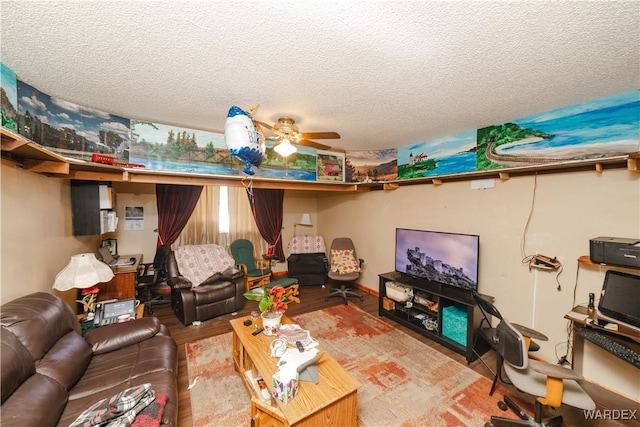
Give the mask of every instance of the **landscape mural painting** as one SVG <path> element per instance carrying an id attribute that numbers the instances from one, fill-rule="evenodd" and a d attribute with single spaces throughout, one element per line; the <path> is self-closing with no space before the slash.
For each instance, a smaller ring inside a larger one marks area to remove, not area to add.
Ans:
<path id="1" fill-rule="evenodd" d="M 93 154 L 102 154 L 119 163 L 128 163 L 130 143 L 129 130 L 130 120 L 126 118 L 117 116 L 98 110 L 78 105 L 46 94 L 25 83 L 18 80 L 17 84 L 18 106 L 17 124 L 19 133 L 25 137 L 53 151 L 65 156 L 90 161 Z"/>
<path id="2" fill-rule="evenodd" d="M 131 163 L 141 164 L 150 169 L 174 172 L 222 175 L 245 175 L 242 171 L 245 165 L 240 159 L 231 155 L 226 145 L 225 134 L 155 123 L 131 120 Z M 269 142 L 261 166 L 254 169 L 255 177 L 305 180 L 315 180 L 316 155 L 314 150 L 299 146 L 297 152 L 284 159 L 272 149 L 274 144 Z"/>
<path id="3" fill-rule="evenodd" d="M 316 170 L 317 160 L 317 150 L 306 146 L 296 145 L 297 151 L 287 157 L 283 157 L 274 150 L 275 142 L 267 141 L 266 148 L 265 157 L 261 166 L 255 169 L 255 176 L 266 178 L 311 181 L 315 181 L 317 176 Z"/>
<path id="4" fill-rule="evenodd" d="M 461 174 L 477 171 L 623 156 L 640 150 L 640 90 L 629 92 L 545 112 L 504 123 L 395 149 L 352 151 L 345 154 L 328 151 L 321 152 L 309 147 L 297 146 L 297 153 L 282 158 L 273 148 L 275 143 L 267 141 L 264 159 L 260 167 L 255 169 L 255 177 L 308 181 L 377 182 Z M 129 119 L 52 97 L 21 81 L 8 67 L 0 63 L 1 74 L 0 85 L 2 100 L 2 127 L 18 133 L 28 139 L 64 156 L 84 160 L 173 172 L 223 175 L 243 175 L 243 163 L 229 153 L 223 133 L 204 131 Z"/>
<path id="5" fill-rule="evenodd" d="M 325 151 L 317 151 L 316 177 L 318 181 L 327 181 L 344 182 L 345 178 L 344 172 L 345 170 L 345 158 L 344 154 Z"/>
<path id="6" fill-rule="evenodd" d="M 397 179 L 397 150 L 395 149 L 373 150 L 350 151 L 347 153 L 345 169 L 347 182 L 360 182 L 364 183 L 373 182 L 391 181 Z"/>
<path id="7" fill-rule="evenodd" d="M 507 123 L 480 129 L 478 135 L 477 165 L 479 170 L 503 168 L 536 164 L 610 157 L 628 154 L 640 150 L 640 91 L 631 91 L 626 93 L 533 115 Z"/>
<path id="8" fill-rule="evenodd" d="M 141 164 L 150 169 L 186 173 L 195 173 L 229 175 L 235 175 L 234 166 L 243 169 L 239 160 L 234 164 L 225 143 L 224 134 L 216 133 L 136 120 L 131 120 L 131 154 L 130 159 L 132 163 Z"/>
<path id="9" fill-rule="evenodd" d="M 476 130 L 454 135 L 404 147 L 398 148 L 398 179 L 406 179 L 457 174 L 476 171 Z"/>
<path id="10" fill-rule="evenodd" d="M 0 101 L 2 117 L 2 126 L 13 131 L 17 131 L 17 108 L 18 104 L 17 97 L 17 79 L 15 73 L 3 64 L 0 62 Z"/>

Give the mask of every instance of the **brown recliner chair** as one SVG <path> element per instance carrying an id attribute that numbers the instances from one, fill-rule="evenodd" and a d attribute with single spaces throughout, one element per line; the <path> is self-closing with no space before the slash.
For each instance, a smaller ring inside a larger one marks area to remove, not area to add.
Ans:
<path id="1" fill-rule="evenodd" d="M 171 305 L 174 312 L 179 319 L 185 326 L 197 321 L 202 321 L 233 312 L 242 308 L 246 300 L 243 295 L 245 288 L 243 272 L 235 267 L 230 267 L 222 271 L 213 274 L 196 286 L 180 273 L 174 252 L 172 250 L 167 258 L 167 283 L 171 288 Z"/>

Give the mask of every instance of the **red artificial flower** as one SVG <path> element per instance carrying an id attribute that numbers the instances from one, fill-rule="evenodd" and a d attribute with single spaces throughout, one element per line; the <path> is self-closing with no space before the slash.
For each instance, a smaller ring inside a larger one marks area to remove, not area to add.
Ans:
<path id="1" fill-rule="evenodd" d="M 84 296 L 88 295 L 97 294 L 99 293 L 100 289 L 98 286 L 93 286 L 85 289 L 83 289 L 81 294 Z"/>

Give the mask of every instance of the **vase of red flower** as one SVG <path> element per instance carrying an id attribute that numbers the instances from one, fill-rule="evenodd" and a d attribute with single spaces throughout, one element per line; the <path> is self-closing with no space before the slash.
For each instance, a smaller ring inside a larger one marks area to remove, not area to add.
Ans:
<path id="1" fill-rule="evenodd" d="M 261 312 L 262 324 L 265 335 L 276 335 L 280 327 L 282 316 L 286 310 L 287 306 L 287 302 L 284 296 L 284 288 L 281 286 L 275 286 L 267 290 L 264 288 L 256 288 L 244 293 L 245 298 L 252 300 L 259 301 L 258 307 Z"/>
<path id="2" fill-rule="evenodd" d="M 87 288 L 83 289 L 81 293 L 83 299 L 75 301 L 83 305 L 83 310 L 85 314 L 85 318 L 90 318 L 89 313 L 93 313 L 95 309 L 95 304 L 97 299 L 97 295 L 100 290 L 98 286 L 94 286 Z"/>

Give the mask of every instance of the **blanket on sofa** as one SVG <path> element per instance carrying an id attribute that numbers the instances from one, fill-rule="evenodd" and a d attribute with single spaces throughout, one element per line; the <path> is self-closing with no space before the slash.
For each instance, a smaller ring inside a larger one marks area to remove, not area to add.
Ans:
<path id="1" fill-rule="evenodd" d="M 78 417 L 69 427 L 88 427 L 102 425 L 107 425 L 111 427 L 126 427 L 131 425 L 134 421 L 139 413 L 155 400 L 155 393 L 148 382 L 139 386 L 130 388 L 123 391 L 108 399 L 104 399 L 98 402 L 83 412 Z"/>
<path id="2" fill-rule="evenodd" d="M 187 245 L 178 247 L 174 252 L 180 274 L 189 280 L 194 286 L 198 286 L 206 279 L 217 272 L 221 272 L 235 265 L 235 261 L 224 247 L 214 244 L 207 244 L 205 245 Z"/>

